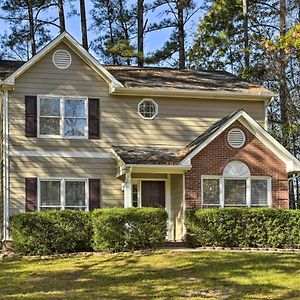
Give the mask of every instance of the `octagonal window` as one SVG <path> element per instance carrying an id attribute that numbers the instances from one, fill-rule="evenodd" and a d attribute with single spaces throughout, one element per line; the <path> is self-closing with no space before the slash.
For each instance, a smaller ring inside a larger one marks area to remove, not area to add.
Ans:
<path id="1" fill-rule="evenodd" d="M 142 118 L 143 117 L 145 119 L 153 119 L 157 116 L 158 112 L 158 106 L 156 102 L 152 99 L 143 99 L 138 105 L 138 112 Z"/>

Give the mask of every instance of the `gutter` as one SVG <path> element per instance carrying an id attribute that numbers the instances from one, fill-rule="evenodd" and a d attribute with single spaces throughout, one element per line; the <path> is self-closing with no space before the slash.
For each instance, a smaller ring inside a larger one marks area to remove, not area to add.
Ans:
<path id="1" fill-rule="evenodd" d="M 176 165 L 156 164 L 126 164 L 126 168 L 127 167 L 135 168 L 133 167 L 142 168 L 161 168 L 176 169 L 189 170 L 193 167 L 190 165 Z"/>
<path id="2" fill-rule="evenodd" d="M 236 100 L 243 100 L 256 101 L 260 100 L 269 101 L 272 97 L 276 96 L 275 94 L 270 92 L 260 93 L 229 92 L 227 91 L 204 91 L 192 89 L 191 90 L 183 89 L 159 88 L 148 88 L 126 87 L 117 87 L 115 86 L 110 90 L 110 94 L 115 95 L 137 96 L 160 97 L 184 97 L 200 99 L 213 99 Z"/>
<path id="3" fill-rule="evenodd" d="M 7 241 L 9 237 L 8 233 L 9 221 L 9 199 L 8 201 L 9 196 L 8 192 L 9 182 L 9 176 L 8 163 L 9 165 L 8 156 L 8 91 L 4 89 L 4 93 L 0 91 L 0 95 L 2 96 L 2 114 L 3 120 L 2 119 L 3 148 L 3 166 L 2 171 L 3 181 L 2 185 L 3 191 L 3 237 L 2 241 Z"/>

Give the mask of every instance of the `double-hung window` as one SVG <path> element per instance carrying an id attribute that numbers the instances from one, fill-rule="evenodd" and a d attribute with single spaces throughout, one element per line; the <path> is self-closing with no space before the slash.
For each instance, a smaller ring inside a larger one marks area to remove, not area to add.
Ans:
<path id="1" fill-rule="evenodd" d="M 59 137 L 71 139 L 73 138 L 78 139 L 83 138 L 87 138 L 88 134 L 88 109 L 87 98 L 81 97 L 65 97 L 43 96 L 38 96 L 38 137 L 54 138 Z"/>
<path id="2" fill-rule="evenodd" d="M 88 210 L 88 197 L 87 193 L 88 189 L 88 181 L 85 179 L 39 179 L 39 210 L 49 210 L 53 209 L 62 210 L 66 209 L 77 210 Z"/>
<path id="3" fill-rule="evenodd" d="M 211 175 L 207 176 L 202 176 L 202 182 L 201 186 L 202 194 L 202 207 L 215 207 L 238 206 L 250 207 L 253 206 L 271 206 L 271 178 L 266 176 L 251 176 L 250 172 L 247 166 L 240 162 L 230 162 L 225 168 L 222 176 L 215 176 Z"/>

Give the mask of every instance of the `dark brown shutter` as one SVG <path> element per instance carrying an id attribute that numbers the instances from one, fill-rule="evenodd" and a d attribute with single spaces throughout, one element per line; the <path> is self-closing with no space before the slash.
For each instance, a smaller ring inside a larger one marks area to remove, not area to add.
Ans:
<path id="1" fill-rule="evenodd" d="M 89 98 L 88 101 L 88 118 L 89 116 L 88 125 L 89 135 L 89 139 L 100 139 L 100 100 L 95 98 Z"/>
<path id="2" fill-rule="evenodd" d="M 25 96 L 25 136 L 28 137 L 37 137 L 37 96 Z"/>
<path id="3" fill-rule="evenodd" d="M 100 208 L 100 179 L 89 179 L 89 210 L 91 211 L 97 208 Z"/>
<path id="4" fill-rule="evenodd" d="M 26 200 L 26 212 L 33 212 L 37 210 L 37 178 L 26 178 L 25 181 Z"/>

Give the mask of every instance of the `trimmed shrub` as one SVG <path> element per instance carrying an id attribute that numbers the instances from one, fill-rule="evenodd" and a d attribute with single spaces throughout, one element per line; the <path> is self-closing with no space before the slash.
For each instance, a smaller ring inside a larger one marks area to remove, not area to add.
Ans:
<path id="1" fill-rule="evenodd" d="M 205 209 L 191 210 L 186 212 L 186 223 L 187 233 L 186 240 L 189 245 L 194 247 L 201 246 L 245 247 L 260 247 L 283 248 L 300 248 L 300 211 L 264 208 L 226 208 L 218 209 L 215 208 L 211 209 Z"/>
<path id="2" fill-rule="evenodd" d="M 95 251 L 109 251 L 113 252 L 124 251 L 129 251 L 152 247 L 160 244 L 166 239 L 167 225 L 167 214 L 165 210 L 160 208 L 108 208 L 104 209 L 97 209 L 92 214 L 93 228 L 94 232 L 93 247 Z"/>
<path id="3" fill-rule="evenodd" d="M 15 215 L 11 217 L 11 234 L 15 250 L 25 255 L 46 255 L 58 253 L 85 251 L 91 250 L 92 226 L 91 219 L 91 215 L 89 212 L 65 210 L 63 211 L 48 211 L 29 213 L 23 213 Z"/>

